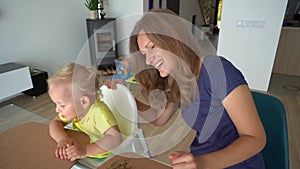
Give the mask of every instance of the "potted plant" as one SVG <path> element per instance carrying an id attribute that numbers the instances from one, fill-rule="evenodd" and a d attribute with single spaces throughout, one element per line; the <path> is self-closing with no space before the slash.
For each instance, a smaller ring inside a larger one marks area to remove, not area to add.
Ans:
<path id="1" fill-rule="evenodd" d="M 98 8 L 99 0 L 85 0 L 85 6 L 89 9 L 90 13 L 90 19 L 97 19 L 98 17 L 98 12 L 97 14 Z"/>
<path id="2" fill-rule="evenodd" d="M 202 17 L 203 23 L 200 28 L 203 33 L 203 34 L 207 35 L 211 32 L 210 28 L 211 29 L 210 25 L 211 21 L 212 17 L 211 19 L 211 15 L 212 9 L 211 11 L 212 5 L 212 0 L 198 0 L 199 6 L 200 6 L 200 10 Z"/>

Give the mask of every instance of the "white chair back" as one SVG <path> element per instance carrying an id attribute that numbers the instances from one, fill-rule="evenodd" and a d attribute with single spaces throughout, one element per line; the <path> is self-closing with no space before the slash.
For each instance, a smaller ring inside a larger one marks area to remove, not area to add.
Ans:
<path id="1" fill-rule="evenodd" d="M 117 89 L 111 90 L 113 89 L 109 89 L 104 85 L 100 88 L 103 96 L 102 99 L 104 102 L 109 108 L 113 113 L 123 136 L 123 138 L 126 137 L 130 136 L 135 135 L 135 130 L 136 132 L 138 127 L 137 122 L 137 109 L 135 100 L 132 94 L 128 88 L 120 84 L 117 84 Z"/>

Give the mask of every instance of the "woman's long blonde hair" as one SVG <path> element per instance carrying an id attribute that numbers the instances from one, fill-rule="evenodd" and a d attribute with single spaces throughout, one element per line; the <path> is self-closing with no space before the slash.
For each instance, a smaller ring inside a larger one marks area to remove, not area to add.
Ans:
<path id="1" fill-rule="evenodd" d="M 144 96 L 147 98 L 151 90 L 158 89 L 164 91 L 165 94 L 169 102 L 173 102 L 181 105 L 183 100 L 188 105 L 196 95 L 190 93 L 190 90 L 196 89 L 196 84 L 189 85 L 193 83 L 185 83 L 195 79 L 196 75 L 198 74 L 199 68 L 200 56 L 202 56 L 202 52 L 198 43 L 191 32 L 185 25 L 184 21 L 177 16 L 174 12 L 166 9 L 157 9 L 145 14 L 139 21 L 138 21 L 131 34 L 130 39 L 130 46 L 129 46 L 131 57 L 130 61 L 132 71 L 137 81 L 141 84 Z M 170 75 L 164 78 L 160 76 L 158 70 L 152 67 L 145 69 L 145 60 L 142 61 L 141 58 L 146 58 L 139 51 L 137 40 L 138 36 L 141 31 L 145 32 L 148 38 L 158 47 L 172 53 L 180 59 L 182 64 L 181 65 L 185 64 L 187 68 L 178 67 L 178 76 L 182 76 L 180 82 L 175 79 L 177 75 L 170 76 Z"/>

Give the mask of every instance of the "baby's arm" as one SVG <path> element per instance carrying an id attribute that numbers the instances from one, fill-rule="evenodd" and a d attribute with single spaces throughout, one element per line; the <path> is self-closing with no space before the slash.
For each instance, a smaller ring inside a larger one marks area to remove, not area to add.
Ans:
<path id="1" fill-rule="evenodd" d="M 71 147 L 67 148 L 67 155 L 70 160 L 73 161 L 77 159 L 82 158 L 93 155 L 106 152 L 111 150 L 118 146 L 122 141 L 122 136 L 118 127 L 119 126 L 112 126 L 104 133 L 104 137 L 101 139 L 93 143 L 85 145 L 78 145 L 78 144 L 70 146 Z"/>
<path id="2" fill-rule="evenodd" d="M 49 125 L 49 131 L 50 135 L 57 143 L 57 147 L 55 153 L 56 157 L 59 158 L 63 159 L 67 159 L 66 150 L 67 147 L 74 144 L 74 140 L 65 132 L 64 127 L 67 124 L 60 120 L 58 116 L 57 116 L 53 118 Z"/>

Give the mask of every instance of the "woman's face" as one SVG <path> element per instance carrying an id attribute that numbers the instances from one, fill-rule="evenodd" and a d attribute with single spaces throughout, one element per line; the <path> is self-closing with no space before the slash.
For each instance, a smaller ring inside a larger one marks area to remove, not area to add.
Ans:
<path id="1" fill-rule="evenodd" d="M 167 77 L 172 70 L 174 69 L 175 65 L 175 58 L 176 58 L 172 53 L 162 49 L 157 46 L 148 38 L 146 34 L 142 33 L 138 35 L 138 39 L 137 39 L 140 52 L 146 57 L 146 63 L 147 65 L 151 65 L 157 69 L 160 73 L 160 76 L 163 77 Z"/>

